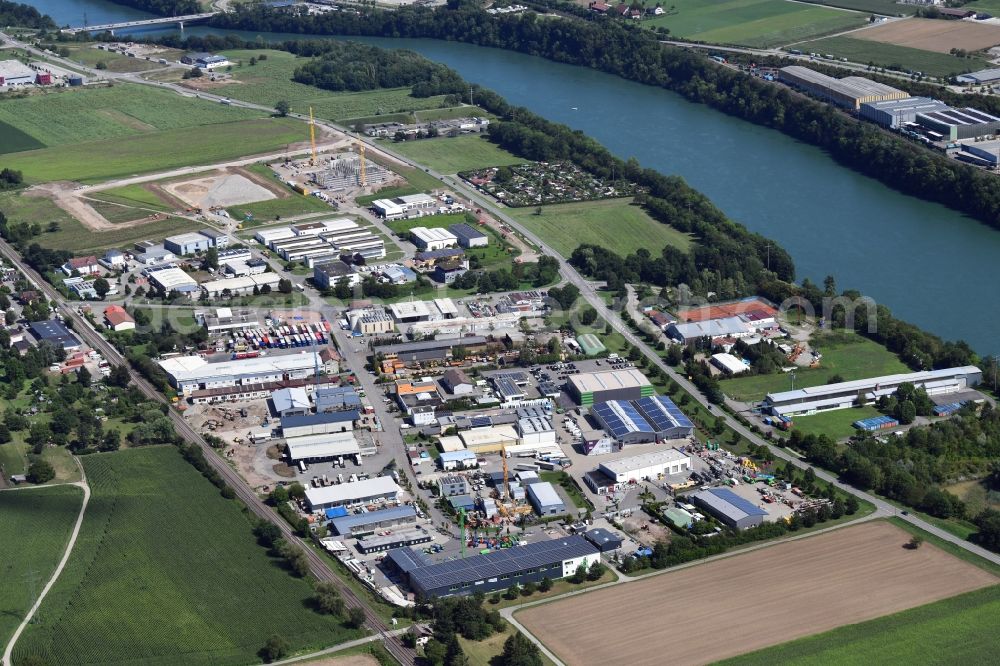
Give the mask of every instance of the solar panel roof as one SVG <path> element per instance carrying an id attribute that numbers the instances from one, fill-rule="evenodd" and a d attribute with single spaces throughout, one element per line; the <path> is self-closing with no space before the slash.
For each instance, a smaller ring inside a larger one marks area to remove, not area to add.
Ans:
<path id="1" fill-rule="evenodd" d="M 492 425 L 492 419 L 488 416 L 474 416 L 469 419 L 470 426 L 474 428 L 481 427 L 487 427 Z"/>
<path id="2" fill-rule="evenodd" d="M 693 424 L 667 396 L 650 396 L 639 399 L 636 403 L 643 415 L 655 428 L 658 433 L 675 427 L 691 428 Z"/>
<path id="3" fill-rule="evenodd" d="M 654 432 L 652 426 L 644 419 L 633 405 L 626 401 L 609 401 L 604 403 L 600 403 L 592 408 L 595 413 L 604 424 L 609 433 L 618 438 L 626 434 L 636 432 Z"/>
<path id="4" fill-rule="evenodd" d="M 522 572 L 526 570 L 559 563 L 565 560 L 599 552 L 597 548 L 583 537 L 576 535 L 560 539 L 538 542 L 496 551 L 483 555 L 478 555 L 416 568 L 410 571 L 411 583 L 425 590 L 434 590 Z"/>

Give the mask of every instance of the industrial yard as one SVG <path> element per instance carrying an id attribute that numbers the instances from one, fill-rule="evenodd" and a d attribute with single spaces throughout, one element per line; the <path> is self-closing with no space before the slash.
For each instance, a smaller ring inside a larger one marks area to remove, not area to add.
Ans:
<path id="1" fill-rule="evenodd" d="M 869 523 L 772 547 L 521 611 L 515 617 L 565 663 L 574 665 L 601 662 L 639 663 L 654 653 L 675 664 L 704 664 L 771 645 L 902 610 L 997 583 L 996 577 L 929 545 L 914 551 L 904 548 L 910 535 L 886 523 Z M 608 608 L 641 608 L 656 605 L 659 610 L 654 614 L 637 612 L 605 613 Z M 755 589 L 766 588 L 766 599 L 746 592 L 747 583 Z M 641 635 L 642 641 L 617 640 L 624 635 Z M 725 640 L 709 627 L 724 628 Z"/>

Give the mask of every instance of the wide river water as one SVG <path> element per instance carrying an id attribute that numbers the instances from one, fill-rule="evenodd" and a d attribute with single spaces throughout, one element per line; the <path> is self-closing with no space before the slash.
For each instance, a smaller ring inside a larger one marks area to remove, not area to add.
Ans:
<path id="1" fill-rule="evenodd" d="M 784 246 L 794 257 L 799 278 L 808 277 L 819 284 L 828 273 L 836 276 L 839 287 L 857 289 L 890 307 L 895 314 L 949 339 L 964 339 L 982 353 L 998 352 L 994 334 L 1000 327 L 1000 309 L 995 296 L 990 296 L 994 263 L 1000 256 L 1000 233 L 941 206 L 900 194 L 837 164 L 819 149 L 796 142 L 776 131 L 761 128 L 689 102 L 668 91 L 629 82 L 607 74 L 500 50 L 433 40 L 362 39 L 381 46 L 411 49 L 453 68 L 471 82 L 496 90 L 511 102 L 587 133 L 624 158 L 635 156 L 643 165 L 681 176 L 712 199 L 727 215 Z M 62 24 L 82 25 L 85 13 L 89 24 L 131 20 L 145 14 L 101 0 L 25 0 Z M 190 27 L 187 34 L 208 34 L 206 27 Z M 263 34 L 278 39 L 298 36 Z"/>

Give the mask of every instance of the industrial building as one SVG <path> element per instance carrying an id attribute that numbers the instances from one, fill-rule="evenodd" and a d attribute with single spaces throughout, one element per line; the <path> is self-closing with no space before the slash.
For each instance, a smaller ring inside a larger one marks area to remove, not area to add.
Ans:
<path id="1" fill-rule="evenodd" d="M 336 461 L 351 458 L 357 461 L 362 454 L 361 447 L 352 431 L 322 434 L 308 435 L 286 438 L 286 454 L 290 463 L 294 465 L 301 461 L 308 463 Z"/>
<path id="2" fill-rule="evenodd" d="M 464 476 L 456 475 L 448 475 L 438 478 L 438 484 L 439 490 L 441 497 L 451 497 L 463 495 L 467 495 L 469 491 L 469 486 L 468 482 Z"/>
<path id="3" fill-rule="evenodd" d="M 438 203 L 434 198 L 426 194 L 415 194 L 387 199 L 379 199 L 372 202 L 371 207 L 376 214 L 388 221 L 396 220 L 411 217 L 417 217 L 436 208 Z"/>
<path id="4" fill-rule="evenodd" d="M 313 278 L 314 282 L 318 288 L 327 290 L 332 289 L 344 282 L 348 287 L 353 287 L 361 282 L 361 277 L 353 268 L 342 261 L 338 261 L 316 265 L 313 267 Z"/>
<path id="5" fill-rule="evenodd" d="M 334 387 L 320 387 L 315 390 L 314 397 L 317 413 L 349 410 L 353 409 L 360 410 L 362 406 L 362 401 L 355 389 L 349 386 L 338 386 Z"/>
<path id="6" fill-rule="evenodd" d="M 779 70 L 779 80 L 834 104 L 857 112 L 861 104 L 865 103 L 908 98 L 910 93 L 862 77 L 852 76 L 837 79 L 801 66 L 794 65 L 784 67 Z"/>
<path id="7" fill-rule="evenodd" d="M 460 469 L 472 469 L 478 466 L 478 459 L 474 452 L 466 450 L 459 450 L 457 451 L 447 451 L 440 454 L 439 459 L 442 469 L 446 471 L 452 471 Z"/>
<path id="8" fill-rule="evenodd" d="M 1000 68 L 991 68 L 965 74 L 955 77 L 959 83 L 978 85 L 984 85 L 994 83 L 1000 80 Z"/>
<path id="9" fill-rule="evenodd" d="M 351 331 L 356 335 L 376 335 L 392 333 L 394 329 L 394 324 L 391 316 L 384 309 L 372 307 L 359 310 L 354 310 L 350 312 L 348 318 Z"/>
<path id="10" fill-rule="evenodd" d="M 666 330 L 668 337 L 680 343 L 689 344 L 703 338 L 746 338 L 756 333 L 741 317 L 733 316 L 717 319 L 681 323 L 677 322 L 669 324 Z"/>
<path id="11" fill-rule="evenodd" d="M 405 505 L 363 513 L 347 515 L 334 518 L 330 521 L 329 526 L 334 534 L 347 537 L 357 538 L 375 533 L 377 531 L 404 525 L 411 525 L 416 523 L 416 512 L 413 506 Z"/>
<path id="12" fill-rule="evenodd" d="M 979 160 L 983 160 L 991 166 L 996 168 L 1000 163 L 1000 140 L 994 139 L 995 140 L 968 142 L 960 142 L 960 149 L 962 152 L 973 156 Z"/>
<path id="13" fill-rule="evenodd" d="M 742 530 L 762 524 L 768 512 L 727 488 L 714 488 L 695 493 L 691 496 L 694 504 L 705 510 L 725 525 L 733 529 Z"/>
<path id="14" fill-rule="evenodd" d="M 281 418 L 305 415 L 311 413 L 311 403 L 306 389 L 302 387 L 295 387 L 293 388 L 284 388 L 274 391 L 270 397 L 275 413 Z"/>
<path id="15" fill-rule="evenodd" d="M 669 476 L 688 472 L 691 468 L 691 460 L 689 456 L 674 448 L 667 449 L 602 463 L 597 470 L 616 483 L 626 483 L 644 480 L 656 480 L 661 476 Z"/>
<path id="16" fill-rule="evenodd" d="M 559 515 L 565 513 L 566 509 L 565 505 L 557 493 L 553 485 L 548 482 L 536 482 L 527 485 L 527 496 L 529 501 L 539 516 L 548 516 Z"/>
<path id="17" fill-rule="evenodd" d="M 376 503 L 380 501 L 396 501 L 401 491 L 400 487 L 390 477 L 384 476 L 359 481 L 317 488 L 306 488 L 306 499 L 311 511 L 316 512 L 324 511 L 328 508 L 340 506 L 354 506 L 364 504 Z"/>
<path id="18" fill-rule="evenodd" d="M 258 293 L 269 290 L 273 291 L 277 290 L 281 277 L 278 273 L 270 272 L 253 275 L 213 280 L 202 283 L 201 288 L 208 298 L 214 298 L 252 294 L 256 291 Z"/>
<path id="19" fill-rule="evenodd" d="M 476 229 L 470 225 L 465 223 L 459 223 L 448 226 L 448 230 L 456 237 L 458 243 L 461 247 L 469 249 L 488 246 L 489 242 L 489 237 L 486 233 Z"/>
<path id="20" fill-rule="evenodd" d="M 322 188 L 336 191 L 361 186 L 362 184 L 360 155 L 353 153 L 345 153 L 329 160 L 325 169 L 312 174 L 313 181 Z M 379 185 L 391 179 L 393 175 L 391 171 L 372 161 L 366 161 L 364 172 L 364 184 L 371 186 Z"/>
<path id="21" fill-rule="evenodd" d="M 648 443 L 663 440 L 689 438 L 693 431 L 693 424 L 667 396 L 647 396 L 636 401 L 612 400 L 594 405 L 590 412 L 598 421 L 604 430 L 618 442 L 624 445 Z"/>
<path id="22" fill-rule="evenodd" d="M 623 538 L 604 528 L 595 528 L 585 532 L 582 536 L 586 539 L 603 553 L 612 552 L 618 550 L 623 545 Z"/>
<path id="23" fill-rule="evenodd" d="M 711 356 L 710 360 L 711 364 L 717 368 L 723 373 L 727 375 L 734 375 L 742 373 L 748 370 L 749 366 L 733 355 L 728 353 L 716 353 Z"/>
<path id="24" fill-rule="evenodd" d="M 61 321 L 53 319 L 29 323 L 28 327 L 32 334 L 40 343 L 47 342 L 66 351 L 73 351 L 82 348 L 83 344 Z"/>
<path id="25" fill-rule="evenodd" d="M 945 110 L 916 113 L 916 123 L 940 135 L 941 139 L 953 142 L 962 139 L 972 139 L 988 135 L 1000 134 L 1000 118 L 979 110 L 968 108 L 957 109 L 949 107 Z"/>
<path id="26" fill-rule="evenodd" d="M 380 354 L 387 360 L 398 360 L 408 365 L 418 363 L 443 362 L 452 358 L 453 347 L 460 346 L 473 353 L 486 348 L 489 342 L 486 337 L 476 336 L 470 336 L 461 338 L 442 340 L 427 340 L 386 345 L 375 347 L 374 352 Z"/>
<path id="27" fill-rule="evenodd" d="M 422 553 L 406 548 L 389 551 L 383 563 L 399 575 L 415 594 L 425 598 L 472 594 L 478 592 L 487 593 L 530 582 L 539 582 L 546 577 L 553 580 L 574 574 L 581 565 L 587 568 L 600 560 L 600 551 L 582 536 L 576 535 L 562 538 L 526 544 L 521 546 L 439 563 L 431 563 Z"/>
<path id="28" fill-rule="evenodd" d="M 164 247 L 168 250 L 179 256 L 190 255 L 205 251 L 213 246 L 213 240 L 207 236 L 200 233 L 191 232 L 168 237 L 163 240 Z"/>
<path id="29" fill-rule="evenodd" d="M 443 228 L 436 227 L 432 228 L 418 226 L 410 229 L 410 236 L 416 247 L 422 250 L 437 250 L 455 246 L 458 242 L 457 237 L 449 231 Z"/>
<path id="30" fill-rule="evenodd" d="M 195 391 L 307 378 L 314 375 L 317 358 L 311 353 L 296 354 L 239 359 L 217 363 L 209 363 L 201 355 L 179 356 L 157 361 L 168 376 L 171 385 L 184 395 L 188 396 Z"/>
<path id="31" fill-rule="evenodd" d="M 787 416 L 810 413 L 823 410 L 851 408 L 862 395 L 869 404 L 880 397 L 892 395 L 902 383 L 911 383 L 917 388 L 923 388 L 931 395 L 947 394 L 974 387 L 982 381 L 982 372 L 976 365 L 953 368 L 891 375 L 853 381 L 837 383 L 769 394 L 764 399 L 762 407 L 774 415 Z"/>
<path id="32" fill-rule="evenodd" d="M 440 380 L 442 385 L 449 394 L 456 396 L 463 396 L 471 394 L 475 390 L 475 385 L 462 370 L 456 368 L 452 368 L 445 371 Z"/>
<path id="33" fill-rule="evenodd" d="M 872 102 L 867 102 L 861 105 L 859 113 L 861 117 L 890 129 L 898 129 L 908 123 L 915 123 L 917 114 L 945 110 L 949 108 L 944 102 L 925 97 L 911 97 L 903 99 Z"/>
<path id="34" fill-rule="evenodd" d="M 366 536 L 359 539 L 355 546 L 360 553 L 365 554 L 379 553 L 425 543 L 432 541 L 431 535 L 424 529 L 418 527 L 414 529 L 395 530 L 383 536 L 375 535 Z"/>
<path id="35" fill-rule="evenodd" d="M 141 241 L 134 245 L 134 256 L 137 262 L 149 266 L 174 261 L 175 255 L 171 252 L 165 249 L 162 244 L 156 244 L 149 241 Z"/>
<path id="36" fill-rule="evenodd" d="M 216 308 L 214 314 L 204 313 L 195 313 L 195 318 L 199 319 L 210 335 L 228 331 L 258 328 L 262 327 L 262 321 L 259 315 L 250 311 L 241 311 L 235 312 L 230 308 Z"/>
<path id="37" fill-rule="evenodd" d="M 519 443 L 519 438 L 515 429 L 510 425 L 499 425 L 473 429 L 460 432 L 458 436 L 466 448 L 477 453 L 495 453 L 500 451 L 506 446 L 511 446 Z"/>
<path id="38" fill-rule="evenodd" d="M 35 84 L 38 74 L 34 70 L 17 60 L 11 59 L 0 60 L 0 86 L 11 87 L 15 86 L 30 85 Z"/>
<path id="39" fill-rule="evenodd" d="M 544 446 L 555 446 L 557 442 L 555 429 L 548 412 L 537 408 L 530 407 L 528 408 L 520 408 L 516 411 L 518 416 L 517 428 L 521 441 L 521 445 Z"/>
<path id="40" fill-rule="evenodd" d="M 145 273 L 150 285 L 164 295 L 176 292 L 191 297 L 201 290 L 196 280 L 174 264 L 160 268 L 152 269 L 146 269 Z"/>
<path id="41" fill-rule="evenodd" d="M 356 410 L 345 410 L 293 416 L 282 419 L 281 426 L 284 436 L 288 438 L 312 435 L 348 432 L 353 430 L 355 423 L 360 419 L 360 413 Z"/>
<path id="42" fill-rule="evenodd" d="M 626 400 L 638 399 L 653 394 L 653 387 L 642 372 L 634 367 L 601 372 L 581 373 L 569 376 L 567 383 L 568 392 L 578 404 L 586 406 L 615 399 Z"/>

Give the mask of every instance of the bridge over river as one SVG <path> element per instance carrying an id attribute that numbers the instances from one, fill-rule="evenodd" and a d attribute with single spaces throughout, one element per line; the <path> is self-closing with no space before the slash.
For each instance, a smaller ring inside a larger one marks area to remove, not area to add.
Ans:
<path id="1" fill-rule="evenodd" d="M 108 31 L 113 34 L 115 30 L 139 28 L 147 26 L 172 25 L 177 25 L 182 29 L 186 23 L 192 23 L 206 20 L 220 13 L 216 11 L 181 16 L 153 18 L 116 23 L 61 29 L 63 34 L 76 34 L 82 32 L 104 32 Z"/>

